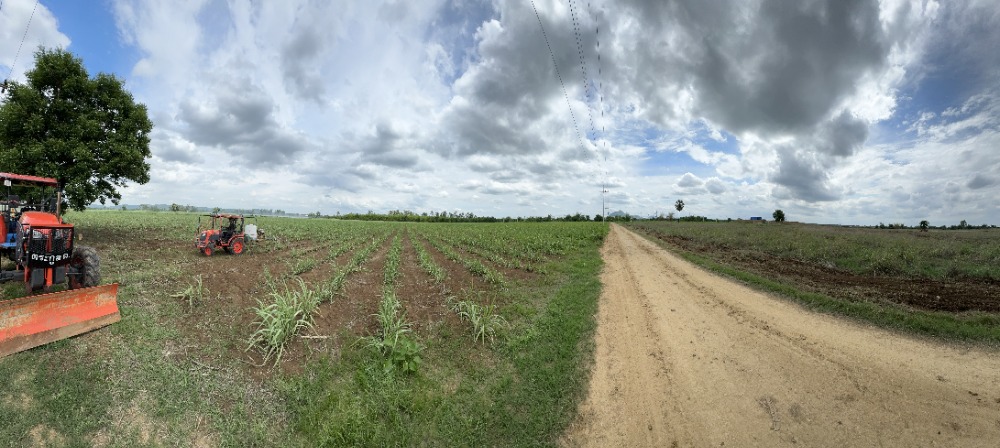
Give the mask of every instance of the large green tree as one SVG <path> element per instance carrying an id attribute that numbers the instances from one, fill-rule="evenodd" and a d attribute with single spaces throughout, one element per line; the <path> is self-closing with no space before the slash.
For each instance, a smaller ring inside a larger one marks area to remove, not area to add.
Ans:
<path id="1" fill-rule="evenodd" d="M 785 220 L 785 215 L 783 211 L 779 209 L 777 209 L 772 215 L 773 219 L 777 222 L 784 222 Z"/>
<path id="2" fill-rule="evenodd" d="M 35 54 L 35 67 L 26 74 L 28 84 L 10 83 L 0 105 L 0 171 L 57 178 L 64 188 L 68 205 L 77 210 L 82 210 L 95 201 L 118 204 L 121 198 L 118 188 L 126 186 L 129 181 L 143 184 L 149 181 L 149 134 L 152 128 L 145 105 L 136 102 L 120 80 L 113 75 L 100 73 L 91 79 L 81 60 L 63 49 L 48 50 L 41 47 Z"/>

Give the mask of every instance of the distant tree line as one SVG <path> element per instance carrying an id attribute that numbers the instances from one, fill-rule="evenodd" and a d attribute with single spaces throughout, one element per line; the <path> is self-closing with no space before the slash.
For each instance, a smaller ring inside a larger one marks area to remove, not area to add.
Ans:
<path id="1" fill-rule="evenodd" d="M 665 214 L 660 214 L 645 220 L 662 221 L 694 222 L 719 222 L 723 220 L 710 218 L 703 216 L 695 215 L 685 216 L 677 218 L 673 212 Z"/>
<path id="2" fill-rule="evenodd" d="M 131 206 L 121 205 L 119 210 L 126 211 L 137 208 L 142 211 L 160 212 L 160 211 L 183 212 L 212 213 L 219 213 L 221 212 L 248 215 L 290 216 L 302 216 L 301 214 L 295 213 L 289 213 L 280 209 L 271 209 L 255 208 L 251 209 L 239 208 L 230 208 L 210 207 L 187 205 L 173 203 L 168 206 L 164 204 L 141 204 L 138 206 Z M 95 209 L 101 209 L 106 207 L 96 206 Z"/>
<path id="3" fill-rule="evenodd" d="M 310 214 L 309 217 L 318 217 L 351 220 L 409 222 L 480 222 L 484 223 L 507 222 L 569 222 L 602 221 L 602 215 L 596 215 L 592 218 L 588 215 L 578 213 L 561 216 L 554 216 L 550 214 L 546 216 L 528 217 L 508 217 L 499 218 L 491 216 L 478 216 L 471 212 L 450 212 L 446 211 L 417 213 L 409 210 L 392 210 L 386 213 L 376 213 L 370 210 L 366 213 L 353 213 L 330 215 Z M 608 217 L 607 221 L 629 221 L 633 218 L 627 214 L 623 216 Z"/>
<path id="4" fill-rule="evenodd" d="M 966 220 L 961 220 L 959 224 L 955 225 L 951 225 L 931 226 L 927 220 L 922 220 L 917 226 L 909 227 L 902 223 L 894 223 L 886 224 L 881 222 L 877 225 L 871 227 L 881 229 L 897 229 L 918 228 L 924 232 L 928 229 L 949 230 L 985 229 L 998 227 L 995 225 L 982 224 L 978 226 L 968 224 Z"/>

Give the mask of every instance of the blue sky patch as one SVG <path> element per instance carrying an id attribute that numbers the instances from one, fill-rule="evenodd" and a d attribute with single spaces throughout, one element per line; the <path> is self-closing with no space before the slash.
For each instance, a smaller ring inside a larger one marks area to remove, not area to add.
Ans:
<path id="1" fill-rule="evenodd" d="M 42 2 L 59 21 L 59 31 L 68 36 L 71 42 L 67 49 L 82 60 L 91 77 L 101 72 L 114 74 L 121 78 L 125 78 L 130 74 L 134 61 L 138 59 L 138 55 L 133 48 L 121 44 L 114 18 L 106 2 L 62 1 L 52 2 Z M 37 49 L 31 49 L 32 54 Z"/>
<path id="2" fill-rule="evenodd" d="M 620 133 L 612 138 L 621 140 L 630 145 L 641 147 L 645 149 L 645 155 L 640 158 L 640 175 L 645 176 L 680 175 L 686 172 L 690 172 L 700 177 L 713 176 L 715 171 L 713 167 L 694 160 L 688 153 L 678 150 L 690 142 L 704 147 L 710 151 L 738 152 L 735 137 L 726 133 L 728 140 L 724 142 L 714 141 L 709 135 L 707 129 L 700 129 L 693 140 L 638 121 L 632 121 L 624 128 L 632 130 Z"/>

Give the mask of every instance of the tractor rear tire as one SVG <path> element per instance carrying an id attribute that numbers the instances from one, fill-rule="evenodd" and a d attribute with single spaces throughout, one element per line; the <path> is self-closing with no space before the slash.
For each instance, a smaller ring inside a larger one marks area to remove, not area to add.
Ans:
<path id="1" fill-rule="evenodd" d="M 245 249 L 244 240 L 243 238 L 235 238 L 231 243 L 229 249 L 230 253 L 235 255 L 239 255 L 243 253 Z"/>
<path id="2" fill-rule="evenodd" d="M 97 286 L 101 283 L 100 266 L 100 259 L 95 249 L 87 246 L 75 246 L 69 268 L 78 272 L 68 275 L 68 285 L 70 289 L 76 289 Z"/>

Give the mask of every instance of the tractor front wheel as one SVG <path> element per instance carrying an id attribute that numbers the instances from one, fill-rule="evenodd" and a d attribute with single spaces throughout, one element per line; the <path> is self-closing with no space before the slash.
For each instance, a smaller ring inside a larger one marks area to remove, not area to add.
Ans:
<path id="1" fill-rule="evenodd" d="M 213 252 L 212 244 L 210 241 L 209 245 L 207 245 L 202 249 L 202 253 L 207 257 L 208 257 L 212 256 Z"/>
<path id="2" fill-rule="evenodd" d="M 68 281 L 68 285 L 70 289 L 75 289 L 95 286 L 99 285 L 101 280 L 100 273 L 100 261 L 97 253 L 94 248 L 86 246 L 77 246 L 74 249 L 69 266 Z"/>
<path id="3" fill-rule="evenodd" d="M 231 243 L 230 248 L 230 252 L 235 255 L 239 255 L 243 253 L 245 248 L 244 246 L 244 242 L 243 238 L 235 238 Z"/>

